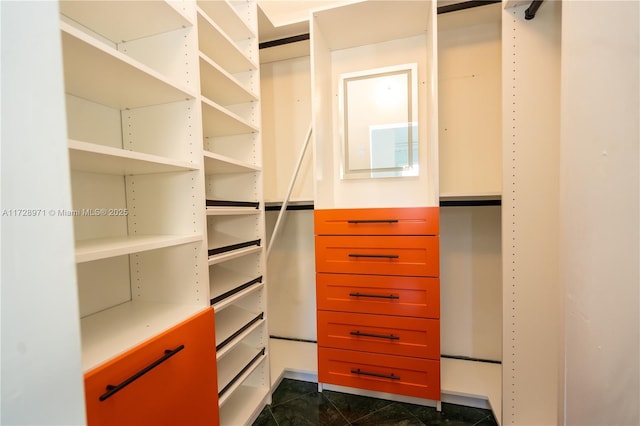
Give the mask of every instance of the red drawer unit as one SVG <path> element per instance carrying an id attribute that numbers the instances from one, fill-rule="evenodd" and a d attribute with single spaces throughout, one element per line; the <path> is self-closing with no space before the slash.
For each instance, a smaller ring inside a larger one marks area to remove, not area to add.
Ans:
<path id="1" fill-rule="evenodd" d="M 314 229 L 315 235 L 439 235 L 439 208 L 426 207 L 424 208 L 390 208 L 368 209 L 338 209 L 316 210 L 314 214 Z"/>
<path id="2" fill-rule="evenodd" d="M 316 272 L 338 273 L 435 277 L 439 276 L 439 238 L 435 236 L 316 236 Z"/>
<path id="3" fill-rule="evenodd" d="M 404 356 L 435 359 L 439 358 L 440 352 L 439 320 L 396 316 L 395 317 L 345 312 L 318 311 L 318 346 Z"/>
<path id="4" fill-rule="evenodd" d="M 340 274 L 318 273 L 316 277 L 316 297 L 318 310 L 337 311 L 431 318 L 438 319 L 440 315 L 440 295 L 439 278 Z"/>
<path id="5" fill-rule="evenodd" d="M 209 425 L 219 425 L 218 400 L 216 373 L 215 334 L 213 309 L 207 309 L 201 313 L 107 363 L 85 374 L 85 397 L 88 425 Z"/>
<path id="6" fill-rule="evenodd" d="M 319 367 L 318 377 L 320 382 L 395 394 L 435 400 L 440 400 L 440 362 L 436 360 L 405 357 L 319 347 L 318 359 Z"/>
<path id="7" fill-rule="evenodd" d="M 440 401 L 440 345 L 439 236 L 439 211 L 437 207 L 415 208 L 345 209 L 315 211 L 316 282 L 318 338 L 319 382 Z"/>

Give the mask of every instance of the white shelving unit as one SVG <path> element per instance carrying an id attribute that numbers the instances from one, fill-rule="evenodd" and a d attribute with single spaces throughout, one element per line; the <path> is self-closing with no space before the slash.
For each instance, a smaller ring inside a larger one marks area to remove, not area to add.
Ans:
<path id="1" fill-rule="evenodd" d="M 67 215 L 73 216 L 82 338 L 82 364 L 85 373 L 187 319 L 208 306 L 206 274 L 204 186 L 197 82 L 192 77 L 197 70 L 198 58 L 193 16 L 196 8 L 187 2 L 177 6 L 167 2 L 101 2 L 61 1 L 60 7 L 69 154 L 73 208 Z"/>
<path id="2" fill-rule="evenodd" d="M 265 243 L 264 208 L 262 184 L 262 158 L 259 68 L 258 64 L 257 1 L 226 1 L 197 1 L 196 19 L 198 30 L 200 89 L 201 96 L 206 206 L 203 210 L 207 223 L 207 246 L 209 250 L 209 292 L 216 316 L 216 337 L 221 424 L 243 424 L 252 422 L 266 403 L 270 402 L 269 358 L 266 304 Z"/>

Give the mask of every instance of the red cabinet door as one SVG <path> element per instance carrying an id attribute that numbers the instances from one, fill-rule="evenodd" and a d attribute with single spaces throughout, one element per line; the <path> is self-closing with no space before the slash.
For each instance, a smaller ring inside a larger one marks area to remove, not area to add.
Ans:
<path id="1" fill-rule="evenodd" d="M 172 425 L 218 425 L 219 421 L 216 370 L 214 314 L 212 309 L 207 309 L 201 313 L 113 360 L 85 374 L 85 394 L 88 425 L 112 425 L 116 426 L 135 425 Z"/>

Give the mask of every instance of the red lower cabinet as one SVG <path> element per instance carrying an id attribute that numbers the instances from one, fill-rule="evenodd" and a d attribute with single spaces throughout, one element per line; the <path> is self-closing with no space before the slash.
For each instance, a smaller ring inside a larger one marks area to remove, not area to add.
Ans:
<path id="1" fill-rule="evenodd" d="M 318 357 L 318 380 L 323 383 L 440 401 L 440 323 L 439 258 L 439 212 L 437 207 L 417 208 L 320 210 L 315 212 L 315 232 Z"/>
<path id="2" fill-rule="evenodd" d="M 216 368 L 214 314 L 212 309 L 207 309 L 201 313 L 113 360 L 85 374 L 85 394 L 88 425 L 115 425 L 119 426 L 134 425 L 164 425 L 168 426 L 189 425 L 219 425 Z"/>

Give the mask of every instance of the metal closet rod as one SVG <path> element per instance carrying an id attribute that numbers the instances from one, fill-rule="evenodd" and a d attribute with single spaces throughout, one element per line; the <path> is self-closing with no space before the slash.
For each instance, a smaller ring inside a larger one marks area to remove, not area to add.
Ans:
<path id="1" fill-rule="evenodd" d="M 525 11 L 525 18 L 526 20 L 530 20 L 534 18 L 538 9 L 541 5 L 543 2 L 543 0 L 534 0 L 530 5 Z"/>
<path id="2" fill-rule="evenodd" d="M 502 0 L 471 0 L 438 7 L 437 10 L 437 14 L 441 14 L 453 12 L 478 7 L 489 5 L 497 3 L 501 3 Z"/>

